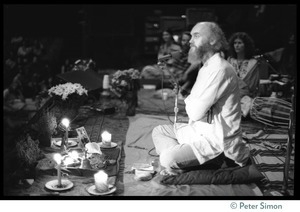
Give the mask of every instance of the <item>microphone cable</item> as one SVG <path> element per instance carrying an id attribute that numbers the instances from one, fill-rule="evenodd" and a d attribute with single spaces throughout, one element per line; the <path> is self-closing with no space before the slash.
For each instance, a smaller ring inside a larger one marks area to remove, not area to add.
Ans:
<path id="1" fill-rule="evenodd" d="M 162 98 L 164 109 L 164 111 L 169 121 L 172 125 L 174 124 L 172 120 L 170 119 L 170 115 L 169 115 L 167 110 L 166 107 L 165 100 Z M 162 74 L 161 77 L 162 75 L 161 80 L 161 97 L 163 97 L 163 93 L 164 85 L 163 87 L 164 81 L 164 73 L 162 70 Z"/>

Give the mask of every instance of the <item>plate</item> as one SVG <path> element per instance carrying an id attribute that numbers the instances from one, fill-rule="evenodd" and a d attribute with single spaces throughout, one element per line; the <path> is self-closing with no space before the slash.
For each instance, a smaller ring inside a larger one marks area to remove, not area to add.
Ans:
<path id="1" fill-rule="evenodd" d="M 58 183 L 58 180 L 57 179 L 47 182 L 45 186 L 49 189 L 55 191 L 62 191 L 67 190 L 73 187 L 75 185 L 72 182 L 66 179 L 62 179 L 61 182 L 63 186 L 64 187 L 57 187 Z"/>
<path id="2" fill-rule="evenodd" d="M 68 138 L 68 147 L 72 147 L 77 146 L 78 142 L 77 144 L 77 138 L 73 139 L 75 138 Z M 55 139 L 54 137 L 53 143 L 54 145 L 60 147 L 61 145 L 61 138 Z"/>
<path id="3" fill-rule="evenodd" d="M 96 186 L 94 185 L 92 186 L 91 186 L 87 189 L 88 193 L 92 194 L 93 195 L 107 195 L 112 193 L 116 191 L 116 187 L 112 185 L 110 185 L 108 186 L 109 190 L 105 192 L 100 192 L 96 190 Z"/>
<path id="4" fill-rule="evenodd" d="M 99 144 L 100 148 L 114 148 L 118 146 L 118 144 L 113 142 L 111 142 L 111 146 L 106 146 L 102 144 L 104 143 L 100 142 Z"/>

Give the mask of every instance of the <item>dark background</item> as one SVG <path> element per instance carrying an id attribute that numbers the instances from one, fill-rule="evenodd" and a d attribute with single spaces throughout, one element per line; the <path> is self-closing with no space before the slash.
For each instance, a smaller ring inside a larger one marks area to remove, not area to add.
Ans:
<path id="1" fill-rule="evenodd" d="M 61 4 L 53 5 L 42 5 L 31 4 L 21 5 L 10 4 L 4 5 L 4 39 L 9 40 L 12 36 L 21 35 L 27 37 L 52 37 L 61 39 L 62 45 L 58 52 L 60 64 L 66 58 L 90 58 L 95 59 L 98 69 L 140 67 L 156 61 L 156 55 L 155 51 L 149 52 L 145 50 L 148 43 L 144 40 L 148 35 L 145 29 L 146 22 L 158 21 L 158 27 L 153 35 L 159 37 L 162 29 L 162 25 L 159 21 L 161 17 L 177 17 L 179 20 L 181 16 L 186 14 L 188 8 L 204 9 L 213 10 L 217 21 L 223 29 L 227 38 L 234 32 L 239 31 L 243 31 L 247 32 L 251 35 L 255 42 L 258 52 L 263 52 L 270 51 L 283 46 L 289 34 L 296 31 L 296 5 L 284 4 L 261 5 L 249 4 L 245 5 L 231 4 L 214 4 L 210 5 L 200 4 L 170 4 L 166 5 L 160 4 L 138 5 L 134 4 L 114 5 L 99 4 L 81 5 L 73 4 L 65 5 Z M 190 30 L 193 24 L 187 24 L 183 30 Z M 191 19 L 191 17 L 187 17 L 186 20 Z M 159 45 L 156 41 L 155 45 Z"/>

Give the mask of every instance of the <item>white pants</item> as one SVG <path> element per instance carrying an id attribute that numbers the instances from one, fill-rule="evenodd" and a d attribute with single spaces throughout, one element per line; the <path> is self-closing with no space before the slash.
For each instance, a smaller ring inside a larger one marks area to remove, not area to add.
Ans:
<path id="1" fill-rule="evenodd" d="M 173 125 L 159 125 L 153 129 L 152 133 L 152 137 L 153 141 L 156 151 L 160 156 L 160 162 L 162 166 L 168 169 L 176 170 L 191 170 L 199 168 L 200 164 L 193 151 L 190 145 L 185 143 L 181 144 L 177 141 L 176 135 L 174 131 Z M 218 162 L 214 160 L 207 163 L 214 162 L 220 163 L 219 159 L 222 157 L 217 157 Z"/>

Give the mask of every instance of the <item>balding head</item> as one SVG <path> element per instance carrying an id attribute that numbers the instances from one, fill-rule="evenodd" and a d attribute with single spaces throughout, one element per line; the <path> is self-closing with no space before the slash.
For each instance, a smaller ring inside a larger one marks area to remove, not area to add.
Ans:
<path id="1" fill-rule="evenodd" d="M 228 44 L 226 40 L 225 36 L 221 28 L 214 22 L 198 22 L 193 28 L 191 32 L 192 35 L 196 33 L 202 34 L 201 35 L 205 38 L 206 38 L 209 44 L 211 45 L 213 53 L 214 52 L 218 52 L 223 51 L 228 49 Z"/>

